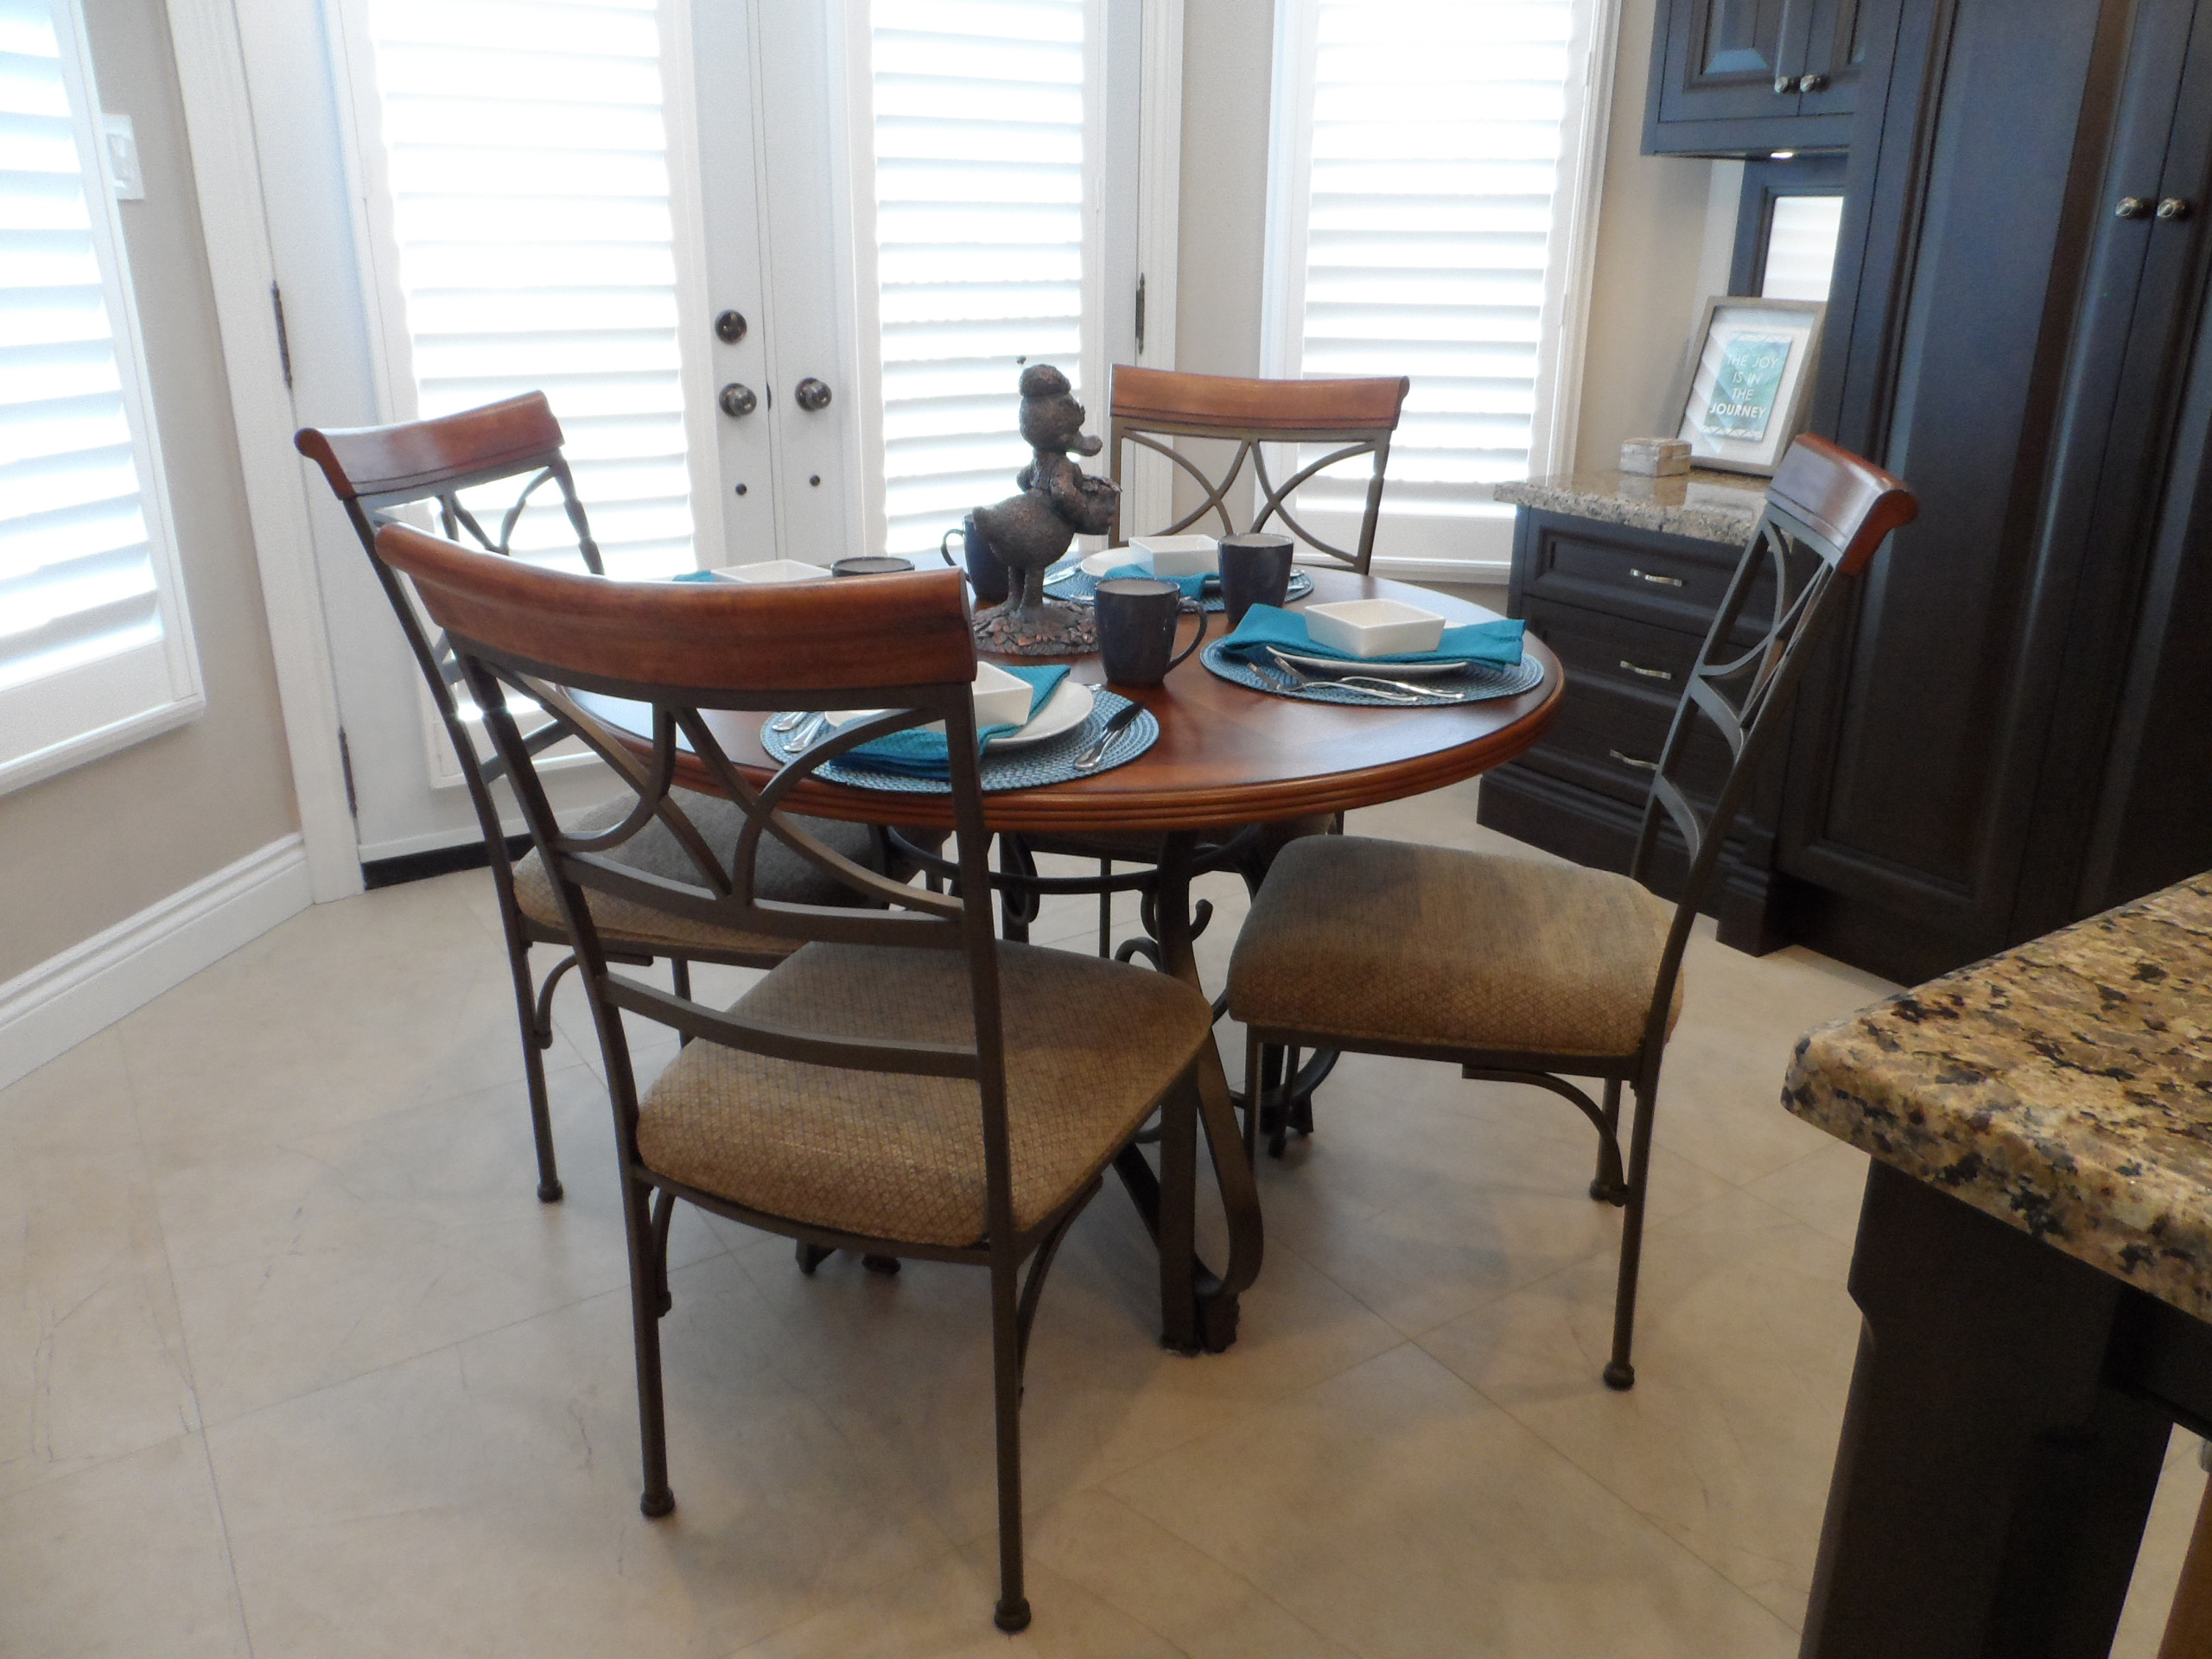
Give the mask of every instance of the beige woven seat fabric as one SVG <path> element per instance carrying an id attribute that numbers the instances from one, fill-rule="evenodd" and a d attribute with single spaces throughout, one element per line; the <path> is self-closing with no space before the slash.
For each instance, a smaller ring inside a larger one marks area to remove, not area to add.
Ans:
<path id="1" fill-rule="evenodd" d="M 790 940 L 709 925 L 607 893 L 589 892 L 587 901 L 603 936 L 658 946 L 663 953 L 729 954 L 780 959 L 794 947 Z M 857 894 L 764 833 L 755 867 L 757 896 L 786 902 L 854 906 L 864 902 Z M 658 817 L 610 855 L 618 862 L 667 879 L 703 885 L 691 857 Z M 671 796 L 727 868 L 745 822 L 742 808 L 719 798 L 679 790 Z M 525 916 L 559 934 L 563 929 L 552 881 L 535 849 L 513 867 L 516 903 Z M 881 874 L 884 863 L 879 842 L 867 825 L 796 817 L 791 821 L 856 864 Z M 568 828 L 576 834 L 595 833 L 621 823 L 636 799 L 626 795 L 582 812 Z"/>
<path id="2" fill-rule="evenodd" d="M 637 1143 L 648 1166 L 677 1181 L 776 1217 L 869 1237 L 945 1246 L 974 1246 L 986 1233 L 985 1170 L 977 1088 L 969 1080 L 840 1070 L 768 1058 L 702 1039 L 687 1046 L 640 1102 Z M 1027 1230 L 1083 1187 L 1130 1135 L 1211 1035 L 1211 1009 L 1200 993 L 1173 976 L 1073 953 L 1006 944 L 999 950 L 1015 1224 Z M 825 1035 L 972 1044 L 972 988 L 963 953 L 811 944 L 791 957 L 732 1007 L 747 1018 Z"/>
<path id="3" fill-rule="evenodd" d="M 1626 1057 L 1639 1047 L 1674 908 L 1621 874 L 1403 842 L 1351 837 L 1301 839 L 1281 853 L 1238 937 L 1228 979 L 1231 1015 L 1260 1027 L 1349 1039 L 1592 1057 Z M 1669 1030 L 1681 1008 L 1678 982 Z"/>

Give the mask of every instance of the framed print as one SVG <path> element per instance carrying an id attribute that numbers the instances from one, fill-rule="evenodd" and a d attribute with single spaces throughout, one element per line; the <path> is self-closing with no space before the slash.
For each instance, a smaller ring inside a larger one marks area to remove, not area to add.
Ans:
<path id="1" fill-rule="evenodd" d="M 1710 298 L 1667 410 L 1668 430 L 1690 444 L 1693 465 L 1770 476 L 1791 440 L 1802 429 L 1826 306 L 1822 303 L 1735 296 Z"/>

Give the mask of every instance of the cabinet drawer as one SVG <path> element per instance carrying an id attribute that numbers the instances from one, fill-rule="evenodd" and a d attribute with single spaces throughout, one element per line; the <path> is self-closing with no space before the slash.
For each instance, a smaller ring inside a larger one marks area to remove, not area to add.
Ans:
<path id="1" fill-rule="evenodd" d="M 1541 527 L 1525 575 L 1524 591 L 1530 599 L 1547 598 L 1703 637 L 1720 602 L 1740 556 L 1739 550 L 1670 537 L 1630 541 L 1548 524 Z M 1771 582 L 1763 580 L 1746 607 L 1746 617 L 1759 618 L 1771 603 Z"/>
<path id="2" fill-rule="evenodd" d="M 1673 702 L 1682 695 L 1703 637 L 1646 622 L 1533 599 L 1524 606 L 1529 629 L 1554 651 L 1568 671 L 1571 685 L 1593 678 L 1608 681 Z"/>
<path id="3" fill-rule="evenodd" d="M 1543 741 L 1522 757 L 1521 764 L 1630 803 L 1640 803 L 1649 790 L 1652 772 L 1671 724 L 1678 698 L 1649 692 L 1593 676 L 1577 677 L 1571 666 L 1560 713 Z M 1726 743 L 1701 720 L 1694 727 L 1678 782 L 1702 807 L 1716 799 L 1731 760 Z"/>

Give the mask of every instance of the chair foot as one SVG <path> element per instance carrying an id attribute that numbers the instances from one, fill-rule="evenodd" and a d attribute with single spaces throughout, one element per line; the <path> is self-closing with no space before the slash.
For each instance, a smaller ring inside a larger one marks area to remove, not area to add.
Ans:
<path id="1" fill-rule="evenodd" d="M 640 1500 L 640 1510 L 646 1517 L 658 1519 L 665 1516 L 674 1510 L 676 1505 L 671 1489 L 664 1487 L 644 1491 Z"/>
<path id="2" fill-rule="evenodd" d="M 1601 1376 L 1605 1386 L 1615 1391 L 1628 1391 L 1633 1388 L 1635 1382 L 1635 1370 L 1631 1364 L 1618 1361 L 1607 1363 Z"/>
<path id="3" fill-rule="evenodd" d="M 812 1275 L 821 1263 L 834 1253 L 830 1248 L 813 1245 L 802 1240 L 796 1243 L 795 1254 L 798 1267 L 804 1274 Z"/>
<path id="4" fill-rule="evenodd" d="M 1594 1179 L 1589 1185 L 1589 1196 L 1595 1201 L 1610 1204 L 1617 1207 L 1625 1206 L 1629 1197 L 1629 1189 L 1625 1182 L 1609 1182 Z"/>
<path id="5" fill-rule="evenodd" d="M 556 1179 L 541 1179 L 537 1188 L 537 1196 L 541 1202 L 549 1204 L 561 1201 L 563 1196 L 564 1190 L 561 1182 Z"/>
<path id="6" fill-rule="evenodd" d="M 1031 1609 L 1026 1598 L 1018 1598 L 1011 1600 L 1001 1600 L 995 1608 L 994 1624 L 1000 1630 L 1009 1634 L 1017 1633 L 1027 1628 L 1031 1622 Z"/>
<path id="7" fill-rule="evenodd" d="M 886 1276 L 895 1275 L 900 1272 L 902 1264 L 899 1259 L 894 1256 L 874 1255 L 865 1255 L 862 1259 L 863 1268 L 868 1272 Z"/>

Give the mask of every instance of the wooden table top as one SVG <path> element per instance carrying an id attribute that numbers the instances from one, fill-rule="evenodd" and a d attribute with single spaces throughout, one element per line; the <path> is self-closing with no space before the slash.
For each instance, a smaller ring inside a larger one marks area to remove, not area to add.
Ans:
<path id="1" fill-rule="evenodd" d="M 1323 704 L 1271 696 L 1217 677 L 1193 654 L 1159 687 L 1141 691 L 1116 688 L 1145 703 L 1161 724 L 1160 741 L 1139 760 L 1092 777 L 1030 789 L 984 794 L 985 821 L 995 831 L 1212 829 L 1349 810 L 1428 792 L 1515 759 L 1539 739 L 1555 715 L 1565 680 L 1557 659 L 1531 635 L 1524 647 L 1546 670 L 1540 685 L 1517 696 L 1458 706 L 1382 708 Z M 948 796 L 866 790 L 808 779 L 789 798 L 791 810 L 828 818 L 943 828 L 952 823 Z M 1316 568 L 1309 602 L 1389 597 L 1443 613 L 1450 625 L 1491 620 L 1494 613 L 1445 594 L 1384 579 Z M 759 715 L 709 709 L 704 718 L 734 763 L 750 779 L 764 781 L 777 767 L 758 742 Z M 641 706 L 590 696 L 579 700 L 611 725 L 632 733 L 640 728 Z M 713 791 L 705 771 L 684 756 L 677 762 L 683 786 Z M 1072 660 L 1076 680 L 1101 684 L 1102 660 L 1095 655 Z M 1185 618 L 1178 645 L 1187 644 L 1194 620 Z"/>

